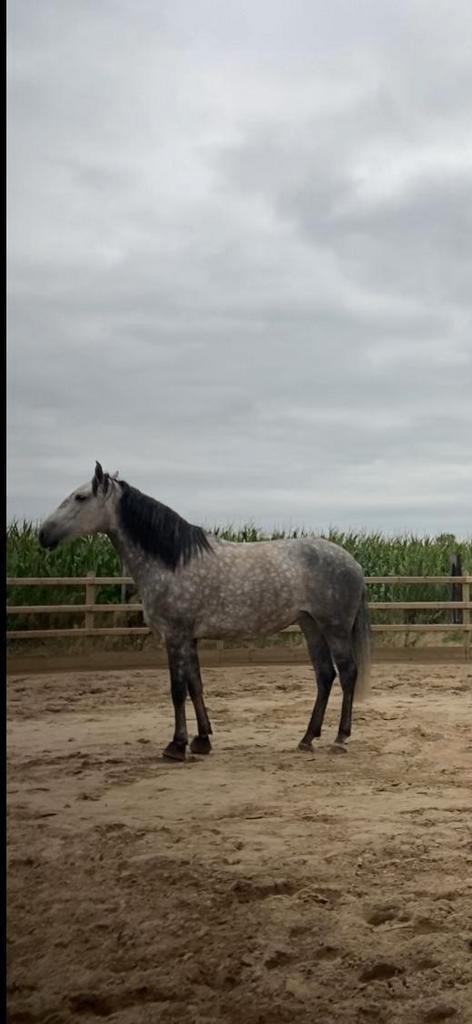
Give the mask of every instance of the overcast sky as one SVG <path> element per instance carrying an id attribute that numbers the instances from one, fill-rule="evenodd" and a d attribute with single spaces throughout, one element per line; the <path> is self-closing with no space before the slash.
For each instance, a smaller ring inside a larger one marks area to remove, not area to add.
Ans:
<path id="1" fill-rule="evenodd" d="M 35 518 L 51 511 L 68 492 L 91 476 L 95 459 L 196 522 L 299 526 L 323 530 L 331 525 L 392 531 L 472 533 L 472 6 L 469 0 L 329 0 L 15 0 L 9 4 L 9 515 Z"/>

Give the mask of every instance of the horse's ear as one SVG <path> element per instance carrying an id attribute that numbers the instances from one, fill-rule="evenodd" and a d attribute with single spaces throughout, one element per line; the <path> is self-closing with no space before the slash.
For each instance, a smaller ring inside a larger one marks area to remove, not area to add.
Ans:
<path id="1" fill-rule="evenodd" d="M 94 495 L 97 495 L 98 487 L 102 484 L 104 479 L 104 475 L 102 467 L 100 463 L 96 461 L 94 476 L 92 482 L 92 490 Z"/>

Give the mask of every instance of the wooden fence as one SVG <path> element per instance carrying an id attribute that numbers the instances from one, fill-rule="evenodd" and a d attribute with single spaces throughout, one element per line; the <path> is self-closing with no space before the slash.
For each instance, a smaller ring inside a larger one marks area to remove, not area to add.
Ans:
<path id="1" fill-rule="evenodd" d="M 54 637 L 90 637 L 113 636 L 117 637 L 150 635 L 151 631 L 147 626 L 123 626 L 95 627 L 95 615 L 111 614 L 115 618 L 125 612 L 142 612 L 142 603 L 97 603 L 97 591 L 100 587 L 114 585 L 123 587 L 134 582 L 128 577 L 98 577 L 91 574 L 86 577 L 40 578 L 7 578 L 7 587 L 83 587 L 85 599 L 83 604 L 23 605 L 7 605 L 7 615 L 49 615 L 79 613 L 83 615 L 83 624 L 74 628 L 64 628 L 7 630 L 7 640 L 42 640 Z M 454 597 L 461 586 L 462 600 L 434 601 L 397 601 L 369 602 L 370 611 L 411 611 L 416 610 L 451 611 L 453 621 L 441 623 L 397 623 L 373 624 L 373 632 L 433 633 L 460 632 L 463 636 L 465 658 L 470 657 L 472 625 L 471 576 L 402 576 L 366 577 L 366 586 L 381 585 L 395 586 L 416 585 L 454 585 Z M 282 632 L 299 630 L 295 625 Z M 454 621 L 461 612 L 461 622 Z"/>

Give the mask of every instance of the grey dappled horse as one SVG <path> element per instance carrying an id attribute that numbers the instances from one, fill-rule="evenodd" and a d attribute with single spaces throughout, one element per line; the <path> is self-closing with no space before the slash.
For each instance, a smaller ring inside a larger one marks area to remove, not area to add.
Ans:
<path id="1" fill-rule="evenodd" d="M 317 537 L 246 543 L 228 543 L 189 523 L 168 507 L 103 471 L 98 462 L 92 481 L 76 489 L 41 526 L 38 539 L 43 546 L 51 549 L 69 538 L 106 533 L 134 579 L 141 596 L 145 618 L 152 629 L 163 637 L 167 648 L 175 722 L 175 735 L 164 751 L 165 758 L 184 760 L 188 741 L 185 707 L 187 694 L 193 702 L 199 732 L 190 745 L 193 753 L 204 754 L 210 752 L 211 725 L 204 702 L 197 646 L 199 638 L 236 637 L 275 633 L 297 622 L 304 633 L 317 681 L 317 697 L 306 733 L 298 746 L 302 750 L 312 750 L 312 740 L 320 735 L 328 700 L 337 669 L 342 689 L 342 707 L 336 744 L 341 748 L 351 733 L 352 700 L 367 693 L 369 679 L 370 639 L 366 593 L 362 568 L 343 548 Z"/>

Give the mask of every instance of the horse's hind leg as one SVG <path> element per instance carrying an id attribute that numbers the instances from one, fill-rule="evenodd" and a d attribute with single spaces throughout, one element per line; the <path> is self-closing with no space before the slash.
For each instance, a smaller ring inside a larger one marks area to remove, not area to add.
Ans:
<path id="1" fill-rule="evenodd" d="M 328 642 L 332 657 L 336 665 L 342 690 L 342 706 L 338 732 L 335 743 L 341 748 L 345 749 L 344 744 L 351 734 L 352 716 L 352 707 L 358 672 L 357 666 L 353 655 L 351 635 L 343 631 L 328 630 L 325 634 Z"/>
<path id="2" fill-rule="evenodd" d="M 309 654 L 315 672 L 317 688 L 317 695 L 314 707 L 307 730 L 299 745 L 299 749 L 305 751 L 312 751 L 312 740 L 320 736 L 324 718 L 333 682 L 336 674 L 329 647 L 321 631 L 312 617 L 303 612 L 298 621 L 305 637 Z"/>

